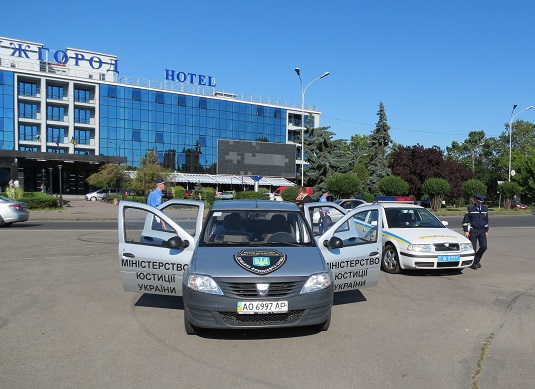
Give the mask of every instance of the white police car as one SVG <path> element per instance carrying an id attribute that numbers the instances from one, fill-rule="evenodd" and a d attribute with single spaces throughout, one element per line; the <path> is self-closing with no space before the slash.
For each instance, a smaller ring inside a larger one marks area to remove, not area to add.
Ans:
<path id="1" fill-rule="evenodd" d="M 471 265 L 474 258 L 474 250 L 469 240 L 459 233 L 447 228 L 447 222 L 442 222 L 433 214 L 423 207 L 413 204 L 412 199 L 401 197 L 388 197 L 384 196 L 375 199 L 382 205 L 380 216 L 383 228 L 382 240 L 383 244 L 383 250 L 381 264 L 382 269 L 389 273 L 398 273 L 403 269 L 462 269 Z M 354 221 L 359 228 L 365 230 L 378 221 L 376 212 L 364 213 L 368 208 L 367 204 L 357 207 L 360 211 Z M 335 204 L 329 203 L 330 207 L 336 208 L 341 212 L 345 212 Z M 313 208 L 319 207 L 318 203 L 314 203 Z"/>
<path id="2" fill-rule="evenodd" d="M 358 227 L 352 220 L 363 217 L 357 210 L 351 211 L 322 235 L 314 236 L 300 209 L 294 203 L 259 200 L 216 201 L 204 219 L 204 203 L 198 201 L 173 199 L 155 208 L 145 204 L 123 201 L 119 203 L 118 227 L 119 235 L 119 266 L 124 290 L 140 293 L 183 296 L 184 308 L 184 325 L 186 333 L 195 334 L 200 328 L 249 328 L 313 326 L 325 331 L 329 326 L 334 292 L 372 287 L 378 283 L 381 253 L 381 229 L 363 222 Z M 366 214 L 380 212 L 380 205 L 368 207 Z"/>

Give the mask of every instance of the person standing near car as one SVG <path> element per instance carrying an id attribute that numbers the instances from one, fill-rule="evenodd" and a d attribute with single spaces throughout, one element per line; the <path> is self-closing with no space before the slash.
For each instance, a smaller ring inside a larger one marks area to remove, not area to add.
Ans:
<path id="1" fill-rule="evenodd" d="M 328 219 L 329 221 L 328 215 L 329 207 L 324 206 L 320 208 L 319 230 L 319 233 L 322 234 L 328 230 Z M 319 200 L 319 202 L 327 202 L 328 200 L 328 194 L 329 196 L 328 190 L 324 189 L 323 191 L 322 189 L 322 195 Z"/>
<path id="2" fill-rule="evenodd" d="M 155 180 L 156 186 L 156 187 L 149 195 L 147 199 L 147 204 L 154 207 L 157 207 L 163 203 L 163 192 L 166 188 L 165 182 L 162 178 L 158 178 Z"/>
<path id="3" fill-rule="evenodd" d="M 475 252 L 473 264 L 469 267 L 473 269 L 477 269 L 481 267 L 480 262 L 484 252 L 487 250 L 487 242 L 489 226 L 488 225 L 488 208 L 482 204 L 487 197 L 481 194 L 475 194 L 476 203 L 472 205 L 469 205 L 463 219 L 463 230 L 466 238 L 470 239 Z M 479 244 L 479 247 L 476 252 L 477 244 Z"/>
<path id="4" fill-rule="evenodd" d="M 297 196 L 296 198 L 298 207 L 304 212 L 304 205 L 307 203 L 313 202 L 312 198 L 308 195 L 304 186 L 299 186 L 297 189 Z"/>
<path id="5" fill-rule="evenodd" d="M 163 203 L 163 192 L 166 188 L 165 182 L 162 178 L 158 178 L 155 180 L 156 188 L 151 192 L 147 198 L 147 204 L 154 207 L 157 207 Z M 156 217 L 153 223 L 153 229 L 161 229 L 165 230 L 167 229 L 165 224 L 160 218 Z"/>

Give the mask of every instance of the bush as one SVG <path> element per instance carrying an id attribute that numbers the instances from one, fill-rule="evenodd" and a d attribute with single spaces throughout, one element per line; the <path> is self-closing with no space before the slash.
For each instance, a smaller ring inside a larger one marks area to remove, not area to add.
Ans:
<path id="1" fill-rule="evenodd" d="M 283 201 L 296 202 L 297 194 L 297 186 L 289 186 L 284 189 L 281 194 Z"/>
<path id="2" fill-rule="evenodd" d="M 401 196 L 406 195 L 409 191 L 409 184 L 399 176 L 387 176 L 380 179 L 378 183 L 379 189 L 381 193 L 387 196 Z"/>
<path id="3" fill-rule="evenodd" d="M 336 173 L 326 178 L 325 184 L 327 188 L 335 197 L 342 198 L 347 198 L 352 196 L 356 193 L 360 192 L 362 188 L 362 183 L 356 174 L 348 173 Z"/>
<path id="4" fill-rule="evenodd" d="M 186 197 L 186 190 L 184 187 L 180 186 L 176 186 L 172 188 L 172 193 L 174 198 L 181 199 L 187 198 Z"/>
<path id="5" fill-rule="evenodd" d="M 367 202 L 372 203 L 374 200 L 374 195 L 370 193 L 366 193 L 363 195 L 363 199 Z"/>
<path id="6" fill-rule="evenodd" d="M 26 202 L 28 209 L 56 208 L 60 207 L 59 198 L 45 193 L 39 192 L 24 192 L 23 196 L 19 201 Z"/>

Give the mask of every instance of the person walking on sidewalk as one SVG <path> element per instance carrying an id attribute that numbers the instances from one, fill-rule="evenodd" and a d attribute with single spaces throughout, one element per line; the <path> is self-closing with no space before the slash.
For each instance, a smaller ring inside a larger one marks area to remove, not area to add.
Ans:
<path id="1" fill-rule="evenodd" d="M 489 226 L 488 208 L 482 204 L 487 197 L 481 194 L 475 194 L 476 203 L 472 205 L 469 205 L 463 219 L 463 228 L 464 234 L 471 242 L 475 252 L 473 264 L 470 267 L 474 270 L 482 267 L 480 262 L 484 253 L 487 249 L 487 242 Z M 479 243 L 479 248 L 476 247 Z"/>

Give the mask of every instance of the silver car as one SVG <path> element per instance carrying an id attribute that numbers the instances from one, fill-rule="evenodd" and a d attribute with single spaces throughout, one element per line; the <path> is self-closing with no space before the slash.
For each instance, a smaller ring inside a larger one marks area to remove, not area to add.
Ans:
<path id="1" fill-rule="evenodd" d="M 19 202 L 3 196 L 0 196 L 0 226 L 8 226 L 14 223 L 27 221 L 29 218 L 29 213 L 27 209 L 27 204 L 24 202 Z"/>
<path id="2" fill-rule="evenodd" d="M 187 334 L 194 334 L 204 328 L 226 329 L 313 326 L 321 330 L 327 330 L 330 324 L 334 292 L 358 289 L 375 286 L 378 280 L 381 254 L 381 229 L 371 224 L 367 233 L 361 233 L 353 221 L 356 211 L 351 211 L 322 235 L 314 237 L 304 214 L 294 203 L 259 200 L 216 201 L 205 219 L 203 202 L 187 200 L 171 200 L 156 208 L 143 204 L 125 201 L 120 201 L 118 218 L 120 271 L 124 290 L 132 292 L 183 296 L 184 310 L 184 327 Z"/>

